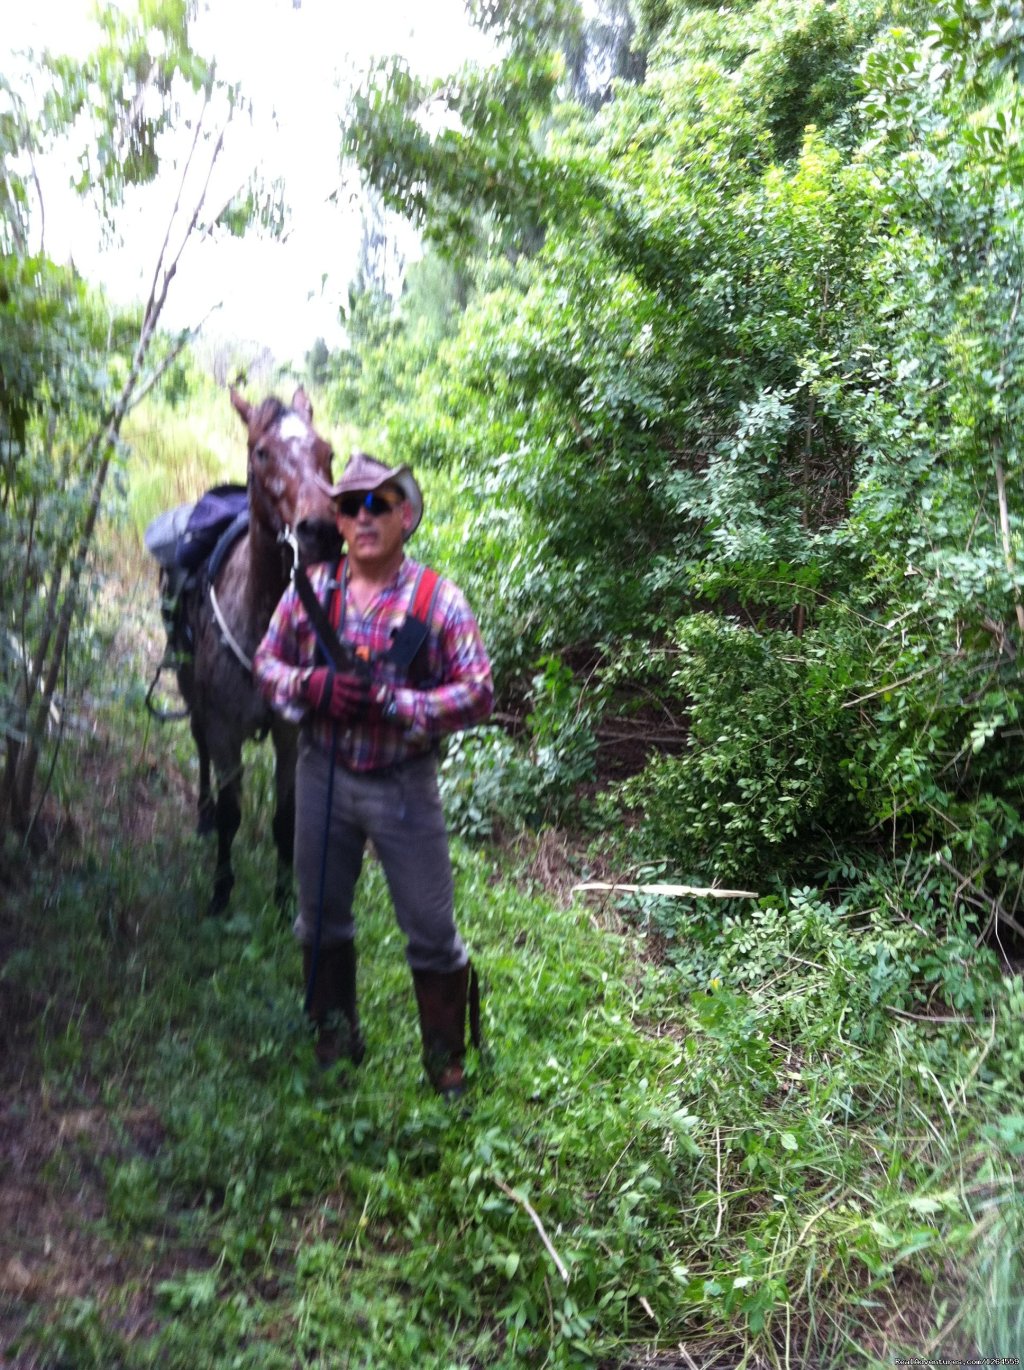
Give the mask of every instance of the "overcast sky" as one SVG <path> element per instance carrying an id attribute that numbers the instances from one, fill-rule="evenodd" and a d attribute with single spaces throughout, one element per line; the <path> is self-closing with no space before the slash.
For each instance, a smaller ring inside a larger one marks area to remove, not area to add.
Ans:
<path id="1" fill-rule="evenodd" d="M 487 42 L 467 21 L 463 0 L 286 0 L 200 0 L 200 14 L 193 31 L 196 50 L 217 60 L 218 75 L 238 81 L 257 107 L 255 121 L 233 120 L 224 168 L 225 183 L 245 179 L 250 167 L 260 163 L 271 176 L 284 175 L 293 216 L 287 240 L 279 244 L 247 240 L 194 244 L 187 250 L 169 296 L 163 321 L 174 328 L 199 321 L 219 301 L 223 302 L 206 331 L 267 344 L 279 359 L 298 359 L 318 336 L 339 341 L 338 310 L 354 272 L 359 238 L 358 212 L 349 201 L 332 206 L 327 197 L 338 188 L 339 117 L 351 79 L 374 57 L 400 51 L 424 75 L 443 75 L 471 59 L 487 57 Z M 59 261 L 71 254 L 82 273 L 103 283 L 118 300 L 145 294 L 177 185 L 177 177 L 162 173 L 158 187 L 134 198 L 121 219 L 122 243 L 100 253 L 93 221 L 83 216 L 65 186 L 67 169 L 51 161 L 45 168 L 46 250 Z M 20 5 L 8 0 L 0 43 L 6 49 L 47 44 L 78 52 L 89 43 L 91 0 L 38 0 Z"/>

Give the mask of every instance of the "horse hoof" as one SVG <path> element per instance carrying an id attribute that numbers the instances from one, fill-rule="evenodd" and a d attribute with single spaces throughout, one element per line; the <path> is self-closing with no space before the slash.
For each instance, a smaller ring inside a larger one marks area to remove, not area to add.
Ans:
<path id="1" fill-rule="evenodd" d="M 230 898 L 233 881 L 225 887 L 215 889 L 207 908 L 207 917 L 220 917 L 226 912 Z"/>

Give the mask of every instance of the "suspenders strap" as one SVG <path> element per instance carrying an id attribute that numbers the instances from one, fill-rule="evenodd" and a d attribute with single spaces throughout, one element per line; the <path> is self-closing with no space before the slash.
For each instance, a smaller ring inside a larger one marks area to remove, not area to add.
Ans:
<path id="1" fill-rule="evenodd" d="M 378 659 L 394 666 L 402 673 L 406 672 L 427 638 L 440 580 L 438 573 L 430 567 L 421 567 L 418 574 L 409 611 L 399 628 L 395 632 L 389 649 Z M 331 605 L 330 619 L 334 634 L 338 633 L 341 621 L 343 576 L 340 560 L 335 575 L 335 585 Z"/>
<path id="2" fill-rule="evenodd" d="M 412 662 L 427 638 L 434 602 L 438 591 L 439 577 L 431 568 L 423 567 L 419 572 L 410 609 L 392 641 L 390 648 L 384 655 L 383 660 L 395 666 L 403 673 L 407 672 Z"/>

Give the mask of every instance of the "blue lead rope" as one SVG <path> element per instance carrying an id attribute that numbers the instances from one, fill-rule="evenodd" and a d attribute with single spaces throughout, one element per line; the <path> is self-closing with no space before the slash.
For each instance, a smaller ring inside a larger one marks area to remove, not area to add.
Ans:
<path id="1" fill-rule="evenodd" d="M 309 978 L 306 988 L 304 1012 L 309 1015 L 317 975 L 322 935 L 322 927 L 325 897 L 326 871 L 336 763 L 336 744 L 337 722 L 332 726 L 331 755 L 327 791 L 316 920 Z M 291 579 L 297 591 L 299 577 L 306 573 L 300 568 L 298 543 L 293 531 L 289 528 L 280 533 L 278 541 L 287 544 L 291 550 L 293 559 Z M 319 647 L 329 664 L 332 658 L 314 620 L 309 617 Z M 312 593 L 307 579 L 306 587 Z M 347 565 L 343 570 L 343 577 L 347 571 Z M 343 592 L 345 582 L 343 578 L 342 583 Z"/>
<path id="2" fill-rule="evenodd" d="M 336 762 L 336 740 L 337 722 L 332 726 L 331 753 L 325 809 L 325 819 L 320 871 L 317 910 L 309 979 L 307 984 L 304 1010 L 307 1015 L 310 1013 L 317 974 L 321 942 L 326 880 L 326 870 L 331 820 Z"/>

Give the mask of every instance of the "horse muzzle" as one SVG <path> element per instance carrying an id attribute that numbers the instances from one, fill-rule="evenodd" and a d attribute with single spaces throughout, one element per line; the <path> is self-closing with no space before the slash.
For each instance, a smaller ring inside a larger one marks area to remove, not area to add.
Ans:
<path id="1" fill-rule="evenodd" d="M 297 554 L 299 565 L 306 566 L 324 561 L 336 560 L 340 554 L 342 546 L 342 539 L 335 522 L 325 519 L 303 518 L 295 526 L 293 547 Z"/>

